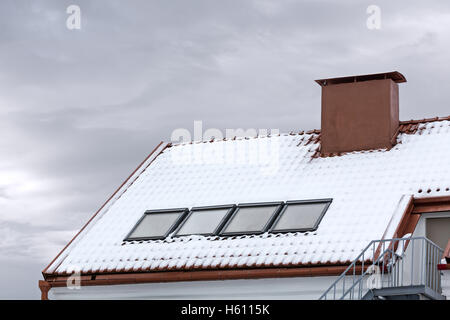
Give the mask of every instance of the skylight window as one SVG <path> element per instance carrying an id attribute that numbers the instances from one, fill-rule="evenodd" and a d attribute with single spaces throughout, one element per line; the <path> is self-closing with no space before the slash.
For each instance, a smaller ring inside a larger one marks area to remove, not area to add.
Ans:
<path id="1" fill-rule="evenodd" d="M 172 232 L 173 232 L 178 225 L 184 217 L 187 212 L 187 209 L 172 209 L 168 210 L 157 210 L 147 211 L 144 215 L 135 226 L 125 240 L 141 240 L 162 239 L 168 236 Z"/>
<path id="2" fill-rule="evenodd" d="M 184 221 L 180 226 L 176 233 L 176 236 L 191 235 L 191 234 L 204 235 L 215 235 L 219 232 L 223 225 L 228 215 L 232 210 L 236 206 L 232 205 L 227 206 L 205 207 L 193 208 Z"/>
<path id="3" fill-rule="evenodd" d="M 172 234 L 177 237 L 192 235 L 201 235 L 208 236 L 213 235 L 228 236 L 254 234 L 260 234 L 268 231 L 272 233 L 315 231 L 331 203 L 332 199 L 320 199 L 318 200 L 310 200 L 279 202 L 253 203 L 234 205 L 224 205 L 192 208 L 189 212 L 188 208 L 147 211 L 130 232 L 125 241 L 163 239 Z"/>
<path id="4" fill-rule="evenodd" d="M 265 232 L 273 221 L 282 204 L 280 201 L 276 203 L 243 204 L 238 206 L 228 221 L 221 233 L 221 235 L 233 235 L 252 234 L 256 234 Z"/>
<path id="5" fill-rule="evenodd" d="M 323 216 L 327 210 L 331 202 L 331 199 L 323 199 L 321 200 L 295 201 L 288 201 L 274 223 L 271 229 L 271 232 L 287 232 L 310 231 L 316 230 Z"/>

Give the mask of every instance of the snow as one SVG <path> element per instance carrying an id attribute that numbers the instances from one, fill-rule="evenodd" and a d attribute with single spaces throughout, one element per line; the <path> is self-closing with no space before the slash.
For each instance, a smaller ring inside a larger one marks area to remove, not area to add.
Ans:
<path id="1" fill-rule="evenodd" d="M 157 158 L 150 158 L 128 183 L 49 268 L 47 273 L 69 273 L 78 267 L 84 272 L 219 268 L 261 266 L 342 263 L 353 260 L 372 239 L 391 238 L 410 197 L 450 195 L 450 167 L 448 163 L 450 156 L 450 121 L 423 122 L 416 134 L 399 134 L 397 145 L 390 150 L 377 150 L 369 152 L 355 152 L 336 157 L 312 158 L 318 147 L 317 134 L 294 134 L 179 145 L 166 148 Z M 308 233 L 268 234 L 227 238 L 192 236 L 140 242 L 123 242 L 124 238 L 146 210 L 233 204 L 241 203 L 334 198 L 317 231 Z"/>

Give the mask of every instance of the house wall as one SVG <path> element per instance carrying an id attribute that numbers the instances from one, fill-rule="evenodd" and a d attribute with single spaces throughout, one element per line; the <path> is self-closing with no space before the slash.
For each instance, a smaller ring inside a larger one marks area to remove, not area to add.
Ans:
<path id="1" fill-rule="evenodd" d="M 328 276 L 326 277 L 305 277 L 240 280 L 197 281 L 183 282 L 155 283 L 124 285 L 98 286 L 86 286 L 79 289 L 57 288 L 52 288 L 49 292 L 49 299 L 219 299 L 241 300 L 252 299 L 318 299 L 323 292 L 336 280 L 337 276 Z"/>
<path id="2" fill-rule="evenodd" d="M 434 213 L 422 213 L 417 225 L 413 234 L 414 237 L 419 237 L 426 236 L 426 219 L 429 218 L 437 218 L 450 217 L 450 212 L 438 212 Z"/>
<path id="3" fill-rule="evenodd" d="M 442 295 L 446 296 L 447 300 L 450 300 L 450 270 L 442 270 L 441 273 Z"/>
<path id="4" fill-rule="evenodd" d="M 413 234 L 414 237 L 426 237 L 427 233 L 426 226 L 426 219 L 431 218 L 437 218 L 450 217 L 450 212 L 438 212 L 434 213 L 425 213 L 421 214 L 421 217 L 418 222 L 415 230 Z M 441 273 L 441 282 L 442 294 L 447 297 L 447 300 L 450 300 L 450 270 L 442 270 Z M 444 249 L 446 248 L 441 248 Z"/>

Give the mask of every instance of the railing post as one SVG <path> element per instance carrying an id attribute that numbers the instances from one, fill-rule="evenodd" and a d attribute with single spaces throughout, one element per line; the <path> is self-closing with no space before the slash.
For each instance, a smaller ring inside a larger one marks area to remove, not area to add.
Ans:
<path id="1" fill-rule="evenodd" d="M 410 242 L 412 243 L 411 258 L 411 285 L 413 285 L 414 273 L 413 275 L 414 269 L 414 245 L 415 241 L 413 240 Z"/>
<path id="2" fill-rule="evenodd" d="M 438 256 L 437 249 L 438 248 L 434 247 L 434 251 L 433 268 L 434 281 L 433 288 L 436 292 L 437 290 L 437 257 Z"/>
<path id="3" fill-rule="evenodd" d="M 423 238 L 422 240 L 421 250 L 422 254 L 421 253 L 422 259 L 421 263 L 422 267 L 421 274 L 421 279 L 420 283 L 423 284 L 424 284 L 424 275 L 425 271 L 426 261 L 424 254 L 424 247 L 426 243 L 426 242 Z"/>
<path id="4" fill-rule="evenodd" d="M 380 259 L 381 257 L 381 261 L 379 258 L 378 263 L 378 269 L 382 271 L 380 271 L 381 277 L 381 287 L 384 287 L 384 263 L 386 254 L 385 249 L 385 242 L 382 242 L 382 251 L 379 256 Z M 381 269 L 380 267 L 380 263 L 382 264 Z"/>
<path id="5" fill-rule="evenodd" d="M 352 282 L 352 287 L 353 287 L 355 283 L 355 279 L 356 273 L 355 275 L 356 271 L 356 263 L 353 267 L 353 271 Z M 352 290 L 351 297 L 352 299 L 353 297 L 353 292 Z"/>
<path id="6" fill-rule="evenodd" d="M 426 286 L 430 287 L 429 286 L 429 264 L 430 260 L 429 253 L 430 249 L 429 248 L 430 245 L 427 241 L 426 246 L 427 250 L 426 251 L 426 257 L 427 255 L 426 262 Z"/>
<path id="7" fill-rule="evenodd" d="M 344 273 L 343 284 L 343 296 L 345 292 L 345 275 Z"/>
<path id="8" fill-rule="evenodd" d="M 435 249 L 436 248 L 432 247 L 431 252 L 432 252 L 431 257 L 431 282 L 430 286 L 434 291 L 435 279 L 435 274 L 434 270 L 435 260 Z"/>

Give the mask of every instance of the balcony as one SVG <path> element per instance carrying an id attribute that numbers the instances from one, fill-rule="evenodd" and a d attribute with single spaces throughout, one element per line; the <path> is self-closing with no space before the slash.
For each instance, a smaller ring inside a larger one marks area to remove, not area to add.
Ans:
<path id="1" fill-rule="evenodd" d="M 353 262 L 323 294 L 319 299 L 324 300 L 330 299 L 351 300 L 389 300 L 424 299 L 441 300 L 446 298 L 442 293 L 441 280 L 441 271 L 438 267 L 442 261 L 444 250 L 425 237 L 406 237 L 402 238 L 388 239 L 371 241 Z"/>

